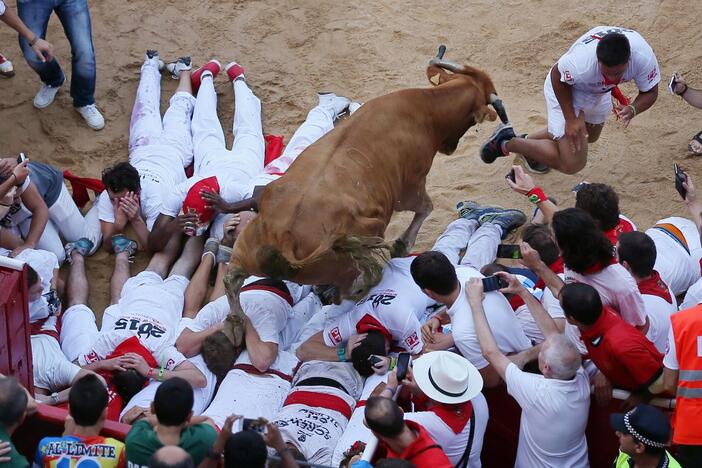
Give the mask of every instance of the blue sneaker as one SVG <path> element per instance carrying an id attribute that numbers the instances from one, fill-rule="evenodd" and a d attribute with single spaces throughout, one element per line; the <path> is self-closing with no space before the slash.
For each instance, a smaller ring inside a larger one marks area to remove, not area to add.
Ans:
<path id="1" fill-rule="evenodd" d="M 71 258 L 71 253 L 74 251 L 84 257 L 89 255 L 93 251 L 94 243 L 90 240 L 86 238 L 81 238 L 74 242 L 67 243 L 65 246 L 65 251 L 66 259 L 70 264 Z"/>
<path id="2" fill-rule="evenodd" d="M 456 206 L 459 217 L 468 220 L 473 220 L 478 221 L 483 216 L 492 213 L 502 212 L 505 209 L 495 206 L 481 205 L 473 201 L 461 201 Z"/>
<path id="3" fill-rule="evenodd" d="M 118 254 L 122 252 L 128 252 L 129 257 L 130 261 L 133 259 L 137 251 L 137 244 L 135 241 L 128 238 L 124 234 L 120 234 L 112 236 L 111 241 L 112 248 L 114 253 Z"/>
<path id="4" fill-rule="evenodd" d="M 513 230 L 524 224 L 526 221 L 526 216 L 522 211 L 514 209 L 505 209 L 485 214 L 479 218 L 479 224 L 491 223 L 499 226 L 502 230 L 502 234 L 501 238 L 503 239 Z"/>
<path id="5" fill-rule="evenodd" d="M 516 137 L 516 135 L 511 124 L 500 124 L 493 133 L 488 141 L 481 146 L 480 153 L 481 159 L 486 163 L 491 164 L 499 157 L 510 155 L 509 152 L 505 152 L 502 145 L 503 143 Z"/>

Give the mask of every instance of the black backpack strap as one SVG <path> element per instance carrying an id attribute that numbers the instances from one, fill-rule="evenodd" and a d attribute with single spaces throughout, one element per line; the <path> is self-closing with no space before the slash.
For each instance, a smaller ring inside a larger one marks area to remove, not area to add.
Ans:
<path id="1" fill-rule="evenodd" d="M 467 468 L 471 450 L 472 448 L 475 432 L 475 412 L 474 407 L 470 419 L 470 427 L 469 436 L 465 450 L 461 458 L 455 466 L 455 468 Z"/>

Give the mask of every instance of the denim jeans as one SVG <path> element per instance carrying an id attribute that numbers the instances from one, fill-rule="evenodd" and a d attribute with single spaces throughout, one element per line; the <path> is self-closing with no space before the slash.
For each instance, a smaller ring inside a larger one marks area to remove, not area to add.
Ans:
<path id="1" fill-rule="evenodd" d="M 72 74 L 70 94 L 76 107 L 94 104 L 94 96 L 96 77 L 96 69 L 95 54 L 92 39 L 91 20 L 87 0 L 18 0 L 17 4 L 19 16 L 29 29 L 42 38 L 46 38 L 47 26 L 51 15 L 55 10 L 71 46 L 72 58 Z M 27 62 L 38 74 L 40 78 L 45 84 L 56 87 L 62 85 L 65 80 L 65 76 L 56 58 L 43 63 L 38 58 L 25 38 L 20 38 L 20 46 Z"/>

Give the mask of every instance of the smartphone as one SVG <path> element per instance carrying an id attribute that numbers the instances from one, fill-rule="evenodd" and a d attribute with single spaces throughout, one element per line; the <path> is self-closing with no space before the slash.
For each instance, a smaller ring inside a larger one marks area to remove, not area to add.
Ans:
<path id="1" fill-rule="evenodd" d="M 485 292 L 495 291 L 503 288 L 508 285 L 498 276 L 494 275 L 483 278 L 482 279 L 484 293 Z"/>
<path id="2" fill-rule="evenodd" d="M 515 174 L 515 170 L 513 169 L 509 170 L 511 171 L 504 177 L 510 180 L 514 183 L 516 183 Z"/>
<path id="3" fill-rule="evenodd" d="M 382 359 L 381 358 L 375 355 L 371 355 L 368 359 L 372 367 L 376 367 L 374 366 L 382 361 Z"/>
<path id="4" fill-rule="evenodd" d="M 398 382 L 402 382 L 406 378 L 409 365 L 410 361 L 410 353 L 406 352 L 403 352 L 398 355 L 398 357 L 396 369 L 396 373 Z"/>
<path id="5" fill-rule="evenodd" d="M 683 186 L 683 182 L 687 182 L 687 177 L 677 163 L 674 164 L 675 183 L 675 187 L 678 192 L 684 201 L 686 197 L 686 190 Z"/>
<path id="6" fill-rule="evenodd" d="M 255 431 L 261 433 L 265 432 L 265 426 L 260 419 L 253 419 L 245 418 L 243 421 L 243 425 L 242 429 L 245 431 Z"/>
<path id="7" fill-rule="evenodd" d="M 520 245 L 508 244 L 501 244 L 498 245 L 496 257 L 498 258 L 513 259 L 518 259 L 522 258 L 520 249 Z"/>
<path id="8" fill-rule="evenodd" d="M 678 73 L 674 72 L 669 82 L 668 87 L 669 93 L 673 95 L 675 94 L 675 87 L 677 83 L 677 74 Z"/>
<path id="9" fill-rule="evenodd" d="M 22 152 L 18 155 L 17 159 L 17 163 L 19 164 L 23 162 L 26 158 L 25 154 Z"/>
<path id="10" fill-rule="evenodd" d="M 571 189 L 572 192 L 577 194 L 577 192 L 590 183 L 586 181 L 582 181 Z"/>

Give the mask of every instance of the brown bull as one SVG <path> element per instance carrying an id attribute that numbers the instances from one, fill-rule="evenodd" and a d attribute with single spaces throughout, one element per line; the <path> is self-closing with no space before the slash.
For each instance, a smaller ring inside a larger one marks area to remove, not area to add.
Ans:
<path id="1" fill-rule="evenodd" d="M 420 226 L 432 210 L 432 203 L 424 185 L 436 153 L 452 154 L 466 130 L 485 119 L 495 120 L 497 114 L 487 106 L 491 103 L 505 121 L 506 117 L 490 77 L 476 68 L 456 65 L 438 58 L 432 60 L 426 71 L 432 88 L 401 90 L 366 102 L 356 113 L 303 152 L 283 177 L 269 184 L 263 191 L 258 205 L 259 213 L 236 240 L 225 282 L 231 310 L 224 332 L 237 349 L 242 343 L 243 329 L 240 318 L 244 316 L 239 303 L 239 291 L 245 278 L 254 275 L 290 280 L 303 284 L 334 285 L 342 296 L 356 298 L 363 295 L 380 280 L 384 262 L 388 255 L 404 256 L 415 242 Z M 386 228 L 394 211 L 409 211 L 416 213 L 407 230 L 391 246 L 383 241 Z"/>

